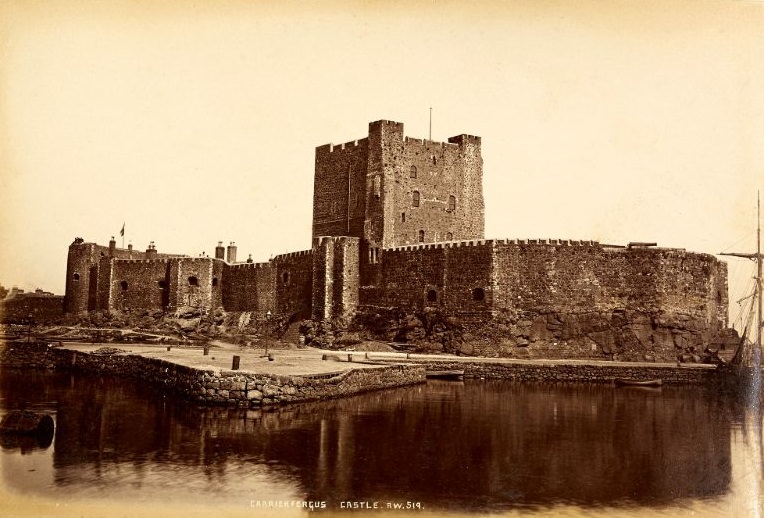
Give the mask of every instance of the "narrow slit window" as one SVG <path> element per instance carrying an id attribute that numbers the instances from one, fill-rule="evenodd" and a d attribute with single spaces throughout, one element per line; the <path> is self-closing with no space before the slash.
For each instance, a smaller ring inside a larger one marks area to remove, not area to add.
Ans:
<path id="1" fill-rule="evenodd" d="M 455 211 L 456 207 L 456 200 L 455 196 L 451 195 L 448 199 L 448 211 L 451 212 Z"/>
<path id="2" fill-rule="evenodd" d="M 417 178 L 417 167 L 414 165 L 413 164 L 410 168 L 410 178 L 414 178 L 413 179 Z"/>
<path id="3" fill-rule="evenodd" d="M 412 206 L 415 207 L 419 207 L 420 205 L 420 195 L 419 191 L 413 191 L 412 198 Z"/>
<path id="4" fill-rule="evenodd" d="M 418 242 L 423 243 L 424 241 L 425 235 L 425 231 L 423 230 L 419 230 L 418 235 Z"/>

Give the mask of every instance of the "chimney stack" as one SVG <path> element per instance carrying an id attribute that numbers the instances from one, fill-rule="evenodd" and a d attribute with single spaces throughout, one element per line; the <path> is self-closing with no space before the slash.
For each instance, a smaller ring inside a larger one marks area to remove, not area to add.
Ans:
<path id="1" fill-rule="evenodd" d="M 219 241 L 215 249 L 215 259 L 225 260 L 225 249 L 223 246 L 223 242 Z"/>
<path id="2" fill-rule="evenodd" d="M 146 258 L 149 259 L 153 259 L 157 257 L 157 251 L 155 247 L 154 241 L 151 241 L 146 251 Z"/>
<path id="3" fill-rule="evenodd" d="M 231 241 L 227 248 L 227 261 L 230 265 L 231 264 L 236 262 L 236 258 L 237 248 L 235 244 L 235 242 Z"/>

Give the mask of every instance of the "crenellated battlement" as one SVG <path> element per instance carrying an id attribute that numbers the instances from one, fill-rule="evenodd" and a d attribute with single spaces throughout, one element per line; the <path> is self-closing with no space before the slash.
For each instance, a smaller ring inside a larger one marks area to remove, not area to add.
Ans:
<path id="1" fill-rule="evenodd" d="M 398 131 L 402 133 L 403 131 L 404 125 L 402 122 L 398 122 L 389 120 L 377 120 L 379 121 L 369 122 L 369 131 L 372 132 L 373 128 L 380 127 L 384 127 L 385 129 Z"/>
<path id="2" fill-rule="evenodd" d="M 113 258 L 102 258 L 110 260 L 116 263 L 125 264 L 135 264 L 139 263 L 146 264 L 168 264 L 176 259 L 172 258 L 168 258 L 146 259 L 135 259 Z"/>
<path id="3" fill-rule="evenodd" d="M 245 262 L 241 263 L 230 264 L 226 263 L 226 268 L 236 270 L 265 269 L 271 267 L 271 263 L 267 262 L 253 263 L 255 262 L 249 263 Z"/>
<path id="4" fill-rule="evenodd" d="M 306 250 L 277 255 L 270 261 L 275 262 L 282 261 L 299 257 L 308 256 L 313 255 L 313 249 L 309 250 Z"/>
<path id="5" fill-rule="evenodd" d="M 450 137 L 448 140 L 449 143 L 456 144 L 460 146 L 467 144 L 472 144 L 477 146 L 481 146 L 481 137 L 467 134 L 461 134 L 456 136 Z"/>
<path id="6" fill-rule="evenodd" d="M 330 143 L 316 147 L 316 155 L 324 155 L 345 152 L 355 152 L 358 148 L 366 145 L 368 138 L 363 138 L 357 140 L 351 141 L 337 145 Z"/>
<path id="7" fill-rule="evenodd" d="M 221 260 L 210 257 L 179 257 L 174 259 L 180 263 L 183 262 L 183 263 L 190 262 L 194 263 L 199 262 L 208 262 L 219 261 Z"/>
<path id="8" fill-rule="evenodd" d="M 492 246 L 544 246 L 548 247 L 557 246 L 596 247 L 602 246 L 597 241 L 589 240 L 546 239 L 484 239 L 482 240 L 465 240 L 409 245 L 387 248 L 383 250 L 387 252 L 437 249 L 450 248 Z"/>
<path id="9" fill-rule="evenodd" d="M 436 141 L 420 138 L 410 137 L 406 136 L 404 140 L 405 144 L 410 145 L 417 145 L 430 148 L 458 148 L 458 143 Z"/>

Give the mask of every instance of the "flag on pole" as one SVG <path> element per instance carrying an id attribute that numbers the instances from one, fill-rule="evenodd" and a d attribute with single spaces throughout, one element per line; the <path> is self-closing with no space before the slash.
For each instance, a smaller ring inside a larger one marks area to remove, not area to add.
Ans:
<path id="1" fill-rule="evenodd" d="M 123 224 L 123 225 L 120 232 L 120 236 L 123 237 L 124 237 L 125 225 L 124 221 Z"/>

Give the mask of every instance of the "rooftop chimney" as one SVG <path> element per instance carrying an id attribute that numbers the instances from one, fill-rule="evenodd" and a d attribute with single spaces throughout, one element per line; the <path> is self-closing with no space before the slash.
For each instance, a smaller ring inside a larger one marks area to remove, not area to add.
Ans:
<path id="1" fill-rule="evenodd" d="M 236 262 L 236 258 L 237 248 L 235 244 L 235 242 L 231 241 L 227 248 L 227 262 L 231 264 Z"/>

